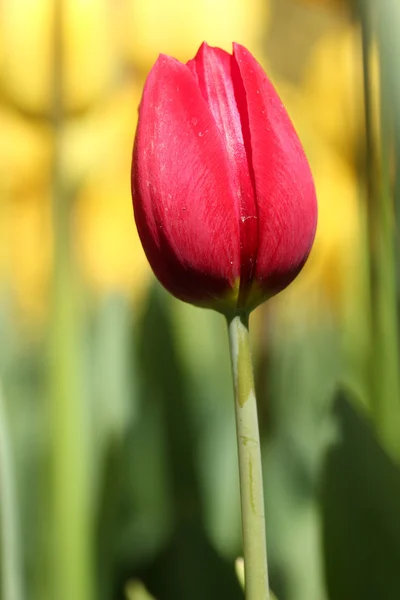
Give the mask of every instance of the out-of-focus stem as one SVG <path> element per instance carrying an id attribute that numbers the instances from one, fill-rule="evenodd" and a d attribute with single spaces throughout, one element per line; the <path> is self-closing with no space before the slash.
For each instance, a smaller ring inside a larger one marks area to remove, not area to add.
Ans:
<path id="1" fill-rule="evenodd" d="M 0 530 L 1 534 L 0 543 L 1 569 L 1 598 L 9 600 L 23 600 L 23 582 L 19 540 L 18 505 L 16 491 L 16 483 L 14 477 L 15 470 L 14 468 L 9 430 L 1 385 L 0 386 Z"/>
<path id="2" fill-rule="evenodd" d="M 398 459 L 400 458 L 400 381 L 398 372 L 399 358 L 398 325 L 396 298 L 396 278 L 394 228 L 394 214 L 391 198 L 391 192 L 388 147 L 389 141 L 387 125 L 386 105 L 381 98 L 381 112 L 377 115 L 377 107 L 374 103 L 372 77 L 372 49 L 373 35 L 372 4 L 367 0 L 360 4 L 364 83 L 366 147 L 367 207 L 369 250 L 372 329 L 372 346 L 371 367 L 373 400 L 372 409 L 377 431 L 387 450 Z M 376 132 L 373 127 L 374 115 L 379 117 L 380 131 Z"/>
<path id="3" fill-rule="evenodd" d="M 64 174 L 62 157 L 64 129 L 63 32 L 63 0 L 53 2 L 54 18 L 53 61 L 53 106 L 52 115 L 53 137 L 52 192 L 53 200 L 54 264 L 52 295 L 52 318 L 50 332 L 49 379 L 50 395 L 50 429 L 52 437 L 52 532 L 53 536 L 52 555 L 53 597 L 59 600 L 88 600 L 92 598 L 91 516 L 89 502 L 90 479 L 88 469 L 88 455 L 85 405 L 81 387 L 79 351 L 79 321 L 78 298 L 71 246 L 70 196 Z"/>
<path id="4" fill-rule="evenodd" d="M 243 549 L 245 574 L 245 594 L 246 600 L 270 600 L 268 577 L 262 472 L 260 443 L 257 410 L 250 345 L 248 325 L 248 315 L 238 315 L 228 321 L 231 357 L 234 381 L 236 418 L 242 517 Z"/>

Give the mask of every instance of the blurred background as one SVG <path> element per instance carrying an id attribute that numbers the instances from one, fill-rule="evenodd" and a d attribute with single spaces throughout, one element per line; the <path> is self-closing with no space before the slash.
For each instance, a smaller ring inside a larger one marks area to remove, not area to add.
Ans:
<path id="1" fill-rule="evenodd" d="M 144 79 L 160 51 L 188 61 L 203 40 L 230 50 L 233 39 L 247 46 L 264 66 L 282 98 L 302 140 L 315 178 L 320 212 L 316 242 L 306 268 L 290 288 L 255 312 L 251 324 L 264 459 L 267 529 L 271 585 L 279 600 L 392 600 L 400 597 L 400 506 L 399 245 L 396 228 L 400 194 L 398 167 L 400 140 L 400 3 L 396 0 L 28 0 L 0 0 L 0 587 L 2 600 L 217 600 L 242 598 L 233 563 L 242 550 L 233 398 L 226 328 L 221 315 L 179 303 L 160 288 L 149 269 L 136 233 L 130 199 L 130 162 L 139 101 Z"/>

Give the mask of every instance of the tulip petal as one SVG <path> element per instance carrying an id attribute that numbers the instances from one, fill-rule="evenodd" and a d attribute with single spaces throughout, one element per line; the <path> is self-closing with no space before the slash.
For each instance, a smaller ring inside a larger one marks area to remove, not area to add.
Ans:
<path id="1" fill-rule="evenodd" d="M 229 176 L 229 166 L 222 138 L 210 110 L 201 94 L 195 79 L 187 66 L 169 57 L 161 55 L 148 76 L 140 108 L 139 124 L 136 135 L 132 171 L 132 187 L 135 218 L 142 243 L 156 276 L 171 293 L 184 300 L 203 305 L 211 297 L 221 297 L 221 293 L 234 287 L 240 272 L 240 245 L 237 209 Z"/>
<path id="2" fill-rule="evenodd" d="M 281 290 L 298 274 L 310 251 L 315 232 L 317 216 L 317 207 L 313 180 L 307 160 L 294 128 L 278 95 L 260 65 L 246 49 L 238 44 L 234 44 L 234 57 L 237 63 L 246 93 L 246 100 L 251 143 L 251 154 L 256 190 L 259 220 L 259 243 L 255 278 L 262 289 L 270 289 L 271 295 Z"/>
<path id="3" fill-rule="evenodd" d="M 248 125 L 242 122 L 242 116 L 248 117 L 246 111 L 240 110 L 242 106 L 246 104 L 244 87 L 235 61 L 232 56 L 223 50 L 209 46 L 203 42 L 195 58 L 188 62 L 188 66 L 196 78 L 201 92 L 209 107 L 223 139 L 229 163 L 229 173 L 238 207 L 240 234 L 240 258 L 241 262 L 240 277 L 240 294 L 239 304 L 244 304 L 246 294 L 250 287 L 253 277 L 258 247 L 258 218 L 255 194 L 255 183 L 252 177 L 253 171 L 251 167 L 250 145 L 246 141 L 244 137 L 248 131 Z"/>

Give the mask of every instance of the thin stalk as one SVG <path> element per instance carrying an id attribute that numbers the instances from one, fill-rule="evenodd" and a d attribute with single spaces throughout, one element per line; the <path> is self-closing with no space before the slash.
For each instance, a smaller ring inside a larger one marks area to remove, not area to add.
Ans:
<path id="1" fill-rule="evenodd" d="M 228 321 L 231 357 L 234 381 L 235 399 L 235 404 L 239 465 L 244 563 L 245 567 L 245 594 L 246 600 L 270 600 L 268 578 L 262 470 L 256 398 L 255 393 L 248 324 L 248 315 L 237 315 Z"/>
<path id="2" fill-rule="evenodd" d="M 54 245 L 54 266 L 52 296 L 52 319 L 50 331 L 49 374 L 50 400 L 50 426 L 52 437 L 52 505 L 53 516 L 52 575 L 53 597 L 59 600 L 90 600 L 93 596 L 92 540 L 90 502 L 90 479 L 86 408 L 82 391 L 80 352 L 80 331 L 77 281 L 73 257 L 71 229 L 71 195 L 63 168 L 64 133 L 65 129 L 63 53 L 63 22 L 65 6 L 65 0 L 56 0 L 53 4 L 54 15 L 53 40 L 53 105 L 52 109 L 53 147 L 52 182 Z"/>
<path id="3" fill-rule="evenodd" d="M 9 600 L 23 600 L 23 580 L 19 542 L 18 504 L 16 494 L 16 484 L 14 476 L 15 472 L 7 419 L 1 387 L 0 388 L 0 529 L 1 533 L 0 544 L 1 568 L 1 598 Z"/>
<path id="4" fill-rule="evenodd" d="M 388 150 L 390 139 L 387 118 L 387 104 L 381 96 L 381 110 L 379 115 L 372 96 L 373 82 L 371 78 L 372 64 L 372 46 L 374 39 L 372 4 L 368 1 L 361 4 L 360 9 L 365 107 L 367 197 L 368 203 L 367 219 L 370 256 L 370 281 L 373 348 L 371 357 L 372 367 L 371 371 L 373 396 L 372 409 L 377 430 L 387 450 L 398 459 L 400 455 L 400 440 L 399 436 L 400 416 L 400 380 L 398 375 L 399 353 L 397 308 L 396 303 L 396 281 L 394 212 L 391 194 L 390 161 Z M 379 135 L 373 128 L 374 114 L 379 117 Z M 384 66 L 381 64 L 380 74 L 383 78 Z M 380 92 L 382 95 L 383 85 L 381 78 Z"/>

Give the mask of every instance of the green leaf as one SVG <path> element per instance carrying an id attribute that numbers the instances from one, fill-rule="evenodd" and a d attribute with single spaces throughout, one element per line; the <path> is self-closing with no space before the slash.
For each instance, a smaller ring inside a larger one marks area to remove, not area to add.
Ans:
<path id="1" fill-rule="evenodd" d="M 400 595 L 399 565 L 400 561 L 400 522 L 399 517 L 400 495 L 400 472 L 379 444 L 369 424 L 354 408 L 342 391 L 336 399 L 335 410 L 340 430 L 340 441 L 329 453 L 326 463 L 322 499 L 324 526 L 324 539 L 327 581 L 331 600 L 352 600 L 360 598 L 367 600 L 392 600 Z"/>
<path id="2" fill-rule="evenodd" d="M 220 557 L 210 542 L 204 526 L 204 515 L 199 481 L 200 477 L 197 459 L 200 426 L 200 411 L 196 409 L 195 398 L 199 396 L 188 374 L 187 365 L 178 349 L 176 325 L 172 317 L 171 308 L 178 303 L 157 285 L 150 297 L 146 313 L 143 318 L 138 350 L 144 405 L 149 409 L 159 411 L 162 428 L 156 438 L 149 436 L 143 440 L 142 452 L 138 458 L 144 460 L 151 446 L 161 439 L 164 447 L 163 457 L 165 461 L 169 496 L 158 494 L 158 502 L 168 498 L 166 509 L 172 512 L 173 532 L 167 544 L 141 573 L 141 578 L 155 596 L 164 600 L 175 600 L 179 598 L 189 598 L 193 600 L 217 600 L 221 598 L 240 599 L 241 593 L 230 563 Z M 192 335 L 192 348 L 188 348 L 188 352 L 195 351 L 196 339 Z M 143 467 L 143 476 L 149 478 L 149 470 Z"/>
<path id="3" fill-rule="evenodd" d="M 266 522 L 270 583 L 279 597 L 294 600 L 326 600 L 326 594 L 323 569 L 321 558 L 320 521 L 318 509 L 318 484 L 326 451 L 334 439 L 335 429 L 331 412 L 334 392 L 340 367 L 337 335 L 323 313 L 315 315 L 312 323 L 299 307 L 288 328 L 274 315 L 272 307 L 268 317 L 268 370 L 263 364 L 259 376 L 260 392 L 258 396 L 260 420 L 264 430 L 268 427 L 268 438 L 264 437 L 263 471 L 265 484 Z"/>
<path id="4" fill-rule="evenodd" d="M 127 600 L 156 600 L 149 593 L 143 584 L 140 581 L 134 580 L 127 584 L 126 589 L 126 596 Z"/>
<path id="5" fill-rule="evenodd" d="M 176 334 L 177 351 L 186 374 L 190 391 L 188 409 L 196 429 L 197 452 L 195 454 L 196 466 L 199 470 L 199 482 L 204 511 L 204 525 L 214 545 L 230 562 L 241 549 L 241 522 L 235 416 L 231 366 L 230 362 L 227 327 L 225 319 L 214 311 L 199 309 L 183 303 L 174 302 L 173 307 L 174 330 Z M 226 490 L 229 490 L 229 502 L 226 501 Z"/>

